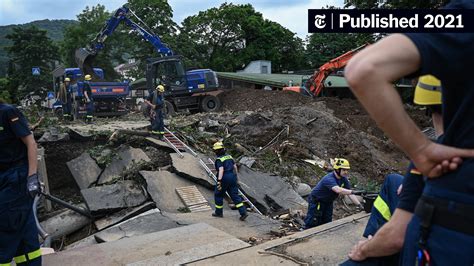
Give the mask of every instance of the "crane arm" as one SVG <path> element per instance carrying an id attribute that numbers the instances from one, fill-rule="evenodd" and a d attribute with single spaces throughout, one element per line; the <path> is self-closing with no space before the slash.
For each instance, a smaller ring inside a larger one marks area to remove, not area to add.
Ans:
<path id="1" fill-rule="evenodd" d="M 356 53 L 368 45 L 366 44 L 358 47 L 352 50 L 347 52 L 340 56 L 329 61 L 321 66 L 312 76 L 307 82 L 307 88 L 315 95 L 313 96 L 318 96 L 324 86 L 324 81 L 334 70 L 339 69 L 344 67 L 348 62 Z"/>

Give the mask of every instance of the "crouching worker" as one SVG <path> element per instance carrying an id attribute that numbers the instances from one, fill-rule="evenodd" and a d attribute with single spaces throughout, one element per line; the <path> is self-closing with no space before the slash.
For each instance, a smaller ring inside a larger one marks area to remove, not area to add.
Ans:
<path id="1" fill-rule="evenodd" d="M 17 265 L 41 265 L 41 253 L 38 238 L 38 233 L 34 218 L 32 209 L 33 203 L 33 199 L 40 191 L 40 186 L 37 173 L 37 148 L 36 143 L 25 118 L 21 112 L 15 107 L 5 104 L 0 98 L 0 220 L 0 265 L 9 265 L 13 259 Z"/>
<path id="2" fill-rule="evenodd" d="M 213 149 L 217 157 L 215 162 L 215 166 L 217 173 L 217 183 L 215 189 L 215 211 L 211 216 L 218 217 L 223 217 L 223 201 L 226 191 L 230 196 L 235 205 L 238 209 L 240 214 L 240 220 L 243 221 L 247 218 L 248 214 L 247 215 L 246 207 L 243 202 L 238 192 L 237 175 L 237 167 L 231 155 L 227 155 L 222 142 L 217 142 L 213 145 Z"/>
<path id="3" fill-rule="evenodd" d="M 337 199 L 338 195 L 349 195 L 352 201 L 361 207 L 361 204 L 355 195 L 353 195 L 354 191 L 350 189 L 350 184 L 347 178 L 349 173 L 350 165 L 348 160 L 341 158 L 335 158 L 333 166 L 334 171 L 323 177 L 312 191 L 308 198 L 309 205 L 308 206 L 308 211 L 305 220 L 305 229 L 324 224 L 332 221 L 333 209 L 333 202 Z"/>

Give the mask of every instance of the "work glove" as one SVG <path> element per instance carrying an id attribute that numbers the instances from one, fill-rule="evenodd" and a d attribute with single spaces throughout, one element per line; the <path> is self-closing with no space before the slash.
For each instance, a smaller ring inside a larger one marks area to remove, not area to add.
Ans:
<path id="1" fill-rule="evenodd" d="M 222 190 L 222 186 L 221 181 L 218 181 L 217 184 L 217 190 L 220 191 Z"/>
<path id="2" fill-rule="evenodd" d="M 41 186 L 40 184 L 38 175 L 36 173 L 27 177 L 27 188 L 28 192 L 32 198 L 33 198 L 37 197 L 35 196 L 41 193 Z"/>
<path id="3" fill-rule="evenodd" d="M 352 190 L 351 194 L 356 195 L 362 195 L 366 194 L 366 191 L 362 190 Z"/>

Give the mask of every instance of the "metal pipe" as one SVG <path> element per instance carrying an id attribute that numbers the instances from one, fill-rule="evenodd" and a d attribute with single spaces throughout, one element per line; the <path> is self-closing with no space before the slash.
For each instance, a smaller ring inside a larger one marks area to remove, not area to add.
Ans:
<path id="1" fill-rule="evenodd" d="M 42 247 L 50 247 L 51 243 L 51 236 L 42 228 L 37 216 L 37 206 L 38 206 L 41 195 L 36 195 L 36 196 L 33 203 L 33 213 L 37 229 L 38 229 L 40 235 L 44 240 Z"/>
<path id="2" fill-rule="evenodd" d="M 49 194 L 43 193 L 42 191 L 42 195 L 43 195 L 49 200 L 63 206 L 76 212 L 87 217 L 92 219 L 93 218 L 89 211 L 83 209 L 70 204 L 69 203 L 64 201 Z"/>

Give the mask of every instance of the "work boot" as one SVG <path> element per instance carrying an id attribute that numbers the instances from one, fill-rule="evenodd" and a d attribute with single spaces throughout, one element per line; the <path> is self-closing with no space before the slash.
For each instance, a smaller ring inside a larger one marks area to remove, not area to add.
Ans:
<path id="1" fill-rule="evenodd" d="M 223 214 L 212 213 L 213 218 L 214 217 L 223 218 Z"/>
<path id="2" fill-rule="evenodd" d="M 241 220 L 239 221 L 245 221 L 245 220 L 248 216 L 248 214 L 246 213 L 242 215 L 241 215 L 239 219 Z"/>

